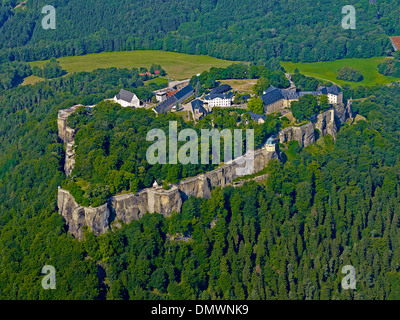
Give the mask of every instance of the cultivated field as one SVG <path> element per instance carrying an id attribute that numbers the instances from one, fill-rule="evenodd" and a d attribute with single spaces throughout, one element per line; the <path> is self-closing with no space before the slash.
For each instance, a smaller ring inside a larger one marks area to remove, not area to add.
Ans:
<path id="1" fill-rule="evenodd" d="M 208 70 L 212 67 L 225 67 L 231 65 L 234 61 L 223 60 L 201 55 L 191 55 L 172 52 L 158 51 L 148 51 L 139 50 L 135 51 L 107 52 L 86 55 L 82 56 L 64 57 L 57 59 L 62 67 L 69 73 L 84 71 L 91 71 L 98 68 L 107 68 L 111 67 L 124 68 L 145 67 L 149 68 L 153 64 L 157 64 L 161 65 L 171 78 L 178 80 L 186 79 L 198 73 Z M 36 61 L 29 63 L 33 66 L 42 66 L 46 61 Z"/>
<path id="2" fill-rule="evenodd" d="M 355 88 L 360 85 L 369 86 L 377 84 L 385 85 L 391 83 L 391 82 L 400 80 L 400 78 L 391 77 L 387 77 L 379 73 L 377 67 L 386 57 L 373 57 L 375 58 L 360 59 L 356 58 L 348 59 L 344 59 L 326 62 L 304 63 L 281 62 L 281 64 L 289 73 L 293 73 L 296 67 L 302 74 L 326 80 L 333 82 L 341 86 L 348 84 Z M 350 82 L 336 79 L 339 69 L 344 66 L 350 66 L 361 71 L 362 75 L 364 76 L 364 80 L 359 82 Z"/>
<path id="3" fill-rule="evenodd" d="M 253 88 L 256 83 L 257 83 L 257 79 L 232 79 L 228 80 L 217 80 L 219 81 L 223 84 L 227 84 L 231 86 L 233 90 L 235 90 L 241 93 L 249 93 L 249 94 L 253 93 Z"/>

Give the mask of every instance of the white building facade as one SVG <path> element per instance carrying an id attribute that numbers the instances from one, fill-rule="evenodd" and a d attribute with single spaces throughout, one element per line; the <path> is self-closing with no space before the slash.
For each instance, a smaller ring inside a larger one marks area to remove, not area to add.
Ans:
<path id="1" fill-rule="evenodd" d="M 205 102 L 208 103 L 208 107 L 210 108 L 217 107 L 228 107 L 232 105 L 233 98 L 233 94 L 234 93 L 230 92 L 226 94 L 211 94 L 206 96 L 205 98 Z"/>
<path id="2" fill-rule="evenodd" d="M 121 89 L 119 93 L 113 99 L 114 101 L 118 103 L 123 107 L 133 107 L 137 108 L 140 107 L 140 101 L 139 99 L 134 93 Z"/>
<path id="3" fill-rule="evenodd" d="M 331 104 L 341 104 L 343 101 L 343 94 L 344 93 L 340 92 L 336 94 L 328 93 L 327 95 L 328 99 L 328 103 Z"/>

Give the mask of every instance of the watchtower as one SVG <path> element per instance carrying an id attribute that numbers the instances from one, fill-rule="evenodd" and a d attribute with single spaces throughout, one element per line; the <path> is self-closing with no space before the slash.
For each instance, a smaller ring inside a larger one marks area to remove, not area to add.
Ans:
<path id="1" fill-rule="evenodd" d="M 264 148 L 268 151 L 276 151 L 276 145 L 274 139 L 271 137 L 269 137 L 266 142 L 264 146 Z"/>

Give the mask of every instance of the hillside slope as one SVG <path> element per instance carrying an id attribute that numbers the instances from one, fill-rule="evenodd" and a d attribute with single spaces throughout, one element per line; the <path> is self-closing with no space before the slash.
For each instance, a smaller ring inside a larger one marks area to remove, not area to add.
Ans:
<path id="1" fill-rule="evenodd" d="M 176 0 L 161 1 L 155 0 L 95 0 L 56 0 L 52 2 L 56 10 L 56 30 L 43 30 L 41 23 L 44 16 L 41 12 L 42 7 L 47 4 L 42 0 L 29 0 L 23 8 L 14 9 L 18 2 L 14 0 L 5 0 L 0 8 L 0 61 L 10 59 L 30 61 L 62 56 L 79 55 L 95 52 L 146 49 L 174 51 L 192 54 L 205 54 L 230 60 L 257 61 L 278 57 L 283 60 L 297 62 L 325 61 L 343 58 L 380 56 L 392 50 L 388 35 L 400 34 L 399 9 L 396 0 L 379 1 L 376 5 L 371 5 L 365 0 L 356 0 L 352 2 L 357 11 L 357 30 L 345 30 L 341 28 L 342 7 L 349 4 L 343 0 L 336 1 L 320 0 L 317 5 L 311 0 L 296 1 L 290 0 L 256 0 L 249 2 L 245 0 L 189 0 L 184 2 Z"/>

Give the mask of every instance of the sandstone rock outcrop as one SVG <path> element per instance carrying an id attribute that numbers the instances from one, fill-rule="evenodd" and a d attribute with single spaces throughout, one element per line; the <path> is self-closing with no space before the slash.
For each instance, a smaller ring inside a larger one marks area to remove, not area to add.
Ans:
<path id="1" fill-rule="evenodd" d="M 314 124 L 314 128 L 318 130 L 322 136 L 329 134 L 335 138 L 337 133 L 337 127 L 335 119 L 335 113 L 334 108 L 323 113 L 318 115 L 317 118 L 316 122 Z"/>
<path id="2" fill-rule="evenodd" d="M 314 127 L 312 123 L 311 122 L 299 127 L 294 127 L 294 126 L 286 128 L 283 130 L 279 132 L 279 139 L 280 143 L 285 143 L 293 140 L 298 141 L 301 147 L 305 147 L 315 142 L 315 136 Z"/>
<path id="3" fill-rule="evenodd" d="M 65 156 L 64 171 L 67 176 L 71 174 L 73 168 L 75 163 L 75 151 L 73 147 L 74 145 L 74 137 L 76 132 L 77 131 L 67 126 L 68 116 L 74 112 L 79 105 L 67 109 L 58 111 L 58 116 L 57 122 L 58 130 L 58 136 L 64 141 L 65 147 Z"/>
<path id="4" fill-rule="evenodd" d="M 352 103 L 350 99 L 346 106 L 343 104 L 336 105 L 325 112 L 317 115 L 311 122 L 299 127 L 291 126 L 279 132 L 279 139 L 280 143 L 283 143 L 295 140 L 298 141 L 301 147 L 305 147 L 315 142 L 316 140 L 315 130 L 317 129 L 322 137 L 328 134 L 335 138 L 338 130 L 338 126 L 344 123 L 348 119 L 353 117 L 352 112 Z"/>
<path id="5" fill-rule="evenodd" d="M 148 194 L 146 190 L 144 190 L 136 194 L 130 193 L 111 197 L 110 201 L 111 207 L 112 218 L 110 222 L 114 220 L 119 221 L 123 223 L 128 223 L 134 220 L 139 220 L 148 210 Z"/>
<path id="6" fill-rule="evenodd" d="M 107 231 L 109 227 L 109 221 L 110 211 L 107 203 L 101 206 L 95 208 L 89 207 L 84 207 L 76 203 L 72 195 L 66 190 L 59 188 L 58 191 L 58 198 L 57 200 L 59 212 L 65 219 L 69 232 L 79 239 L 83 237 L 83 227 L 87 226 L 96 236 Z"/>
<path id="7" fill-rule="evenodd" d="M 181 192 L 182 199 L 185 200 L 191 196 L 203 198 L 207 198 L 207 199 L 211 197 L 211 190 L 207 176 L 204 174 L 202 175 L 184 180 L 179 183 L 179 188 Z"/>
<path id="8" fill-rule="evenodd" d="M 172 212 L 180 212 L 182 205 L 182 201 L 181 194 L 179 189 L 175 184 L 169 190 L 165 190 L 161 188 L 151 188 L 147 189 L 148 197 L 148 213 L 159 213 L 166 217 L 170 217 Z"/>
<path id="9" fill-rule="evenodd" d="M 352 119 L 353 117 L 352 105 L 352 101 L 351 99 L 347 102 L 346 106 L 342 104 L 334 106 L 335 118 L 336 123 L 339 125 L 344 123 L 348 119 Z"/>

